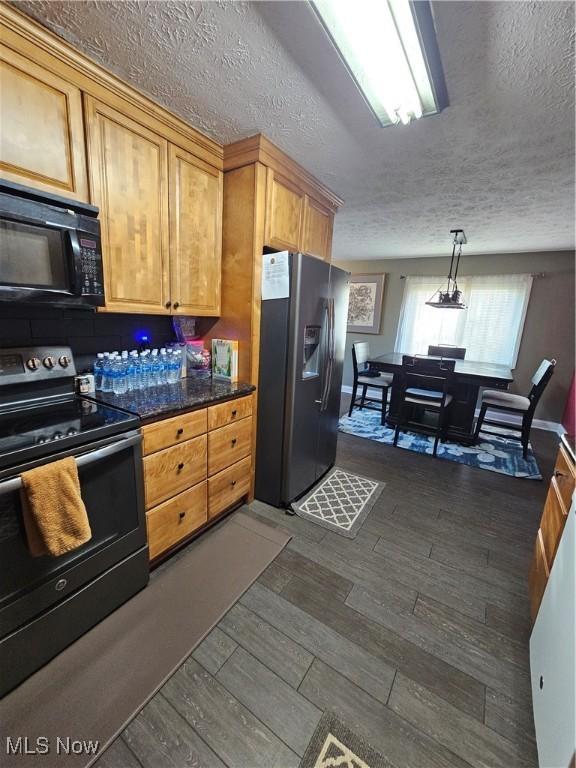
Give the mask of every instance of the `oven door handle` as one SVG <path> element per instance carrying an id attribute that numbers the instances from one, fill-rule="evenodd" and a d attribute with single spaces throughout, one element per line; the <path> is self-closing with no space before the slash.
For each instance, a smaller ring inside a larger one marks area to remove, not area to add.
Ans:
<path id="1" fill-rule="evenodd" d="M 96 450 L 80 455 L 76 458 L 77 467 L 81 467 L 89 465 L 97 461 L 120 452 L 130 446 L 135 445 L 141 441 L 140 433 L 130 436 Z M 18 476 L 0 483 L 0 496 L 19 490 L 22 486 L 22 478 Z"/>

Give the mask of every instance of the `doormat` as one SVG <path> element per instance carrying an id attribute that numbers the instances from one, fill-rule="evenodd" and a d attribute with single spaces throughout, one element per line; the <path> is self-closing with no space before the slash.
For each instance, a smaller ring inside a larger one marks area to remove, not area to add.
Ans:
<path id="1" fill-rule="evenodd" d="M 237 512 L 199 538 L 154 573 L 149 585 L 53 659 L 0 701 L 0 720 L 2 724 L 1 765 L 6 768 L 85 768 L 97 760 L 106 748 L 190 655 L 195 648 L 282 550 L 291 537 L 278 529 Z M 35 745 L 42 736 L 53 746 L 45 760 L 33 751 L 11 755 L 4 752 L 9 735 L 16 742 L 19 736 L 26 736 L 28 744 Z M 94 750 L 82 748 L 69 754 L 56 748 L 58 737 L 96 746 Z"/>
<path id="2" fill-rule="evenodd" d="M 437 454 L 438 458 L 514 477 L 538 480 L 542 478 L 532 447 L 529 444 L 528 457 L 524 460 L 520 442 L 510 436 L 515 433 L 501 428 L 501 436 L 481 434 L 477 444 L 468 446 L 453 442 L 439 442 Z M 394 428 L 380 425 L 380 415 L 354 409 L 351 417 L 345 416 L 340 419 L 338 431 L 393 446 Z M 433 451 L 434 437 L 408 431 L 399 435 L 398 447 L 422 454 L 432 455 Z"/>
<path id="3" fill-rule="evenodd" d="M 383 490 L 385 484 L 335 467 L 325 477 L 323 481 L 291 506 L 297 515 L 348 538 L 355 538 L 359 528 Z"/>
<path id="4" fill-rule="evenodd" d="M 389 768 L 390 764 L 386 759 L 362 739 L 342 724 L 335 715 L 327 711 L 321 719 L 300 764 L 300 768 L 346 768 Z"/>

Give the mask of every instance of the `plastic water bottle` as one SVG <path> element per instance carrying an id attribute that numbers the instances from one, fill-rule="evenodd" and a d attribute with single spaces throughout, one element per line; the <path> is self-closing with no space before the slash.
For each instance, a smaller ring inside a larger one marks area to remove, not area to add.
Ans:
<path id="1" fill-rule="evenodd" d="M 154 349 L 151 354 L 150 365 L 150 386 L 155 386 L 159 384 L 160 370 L 161 369 L 160 362 L 158 358 L 158 350 Z"/>
<path id="2" fill-rule="evenodd" d="M 130 391 L 135 391 L 141 388 L 140 368 L 138 352 L 134 350 L 131 351 L 129 356 L 128 379 L 128 387 Z"/>
<path id="3" fill-rule="evenodd" d="M 127 374 L 128 360 L 128 353 L 123 351 L 118 361 L 116 384 L 115 391 L 116 394 L 125 394 L 128 390 L 128 378 Z"/>
<path id="4" fill-rule="evenodd" d="M 124 394 L 126 390 L 125 387 L 125 381 L 122 358 L 117 354 L 113 359 L 111 369 L 113 384 L 113 393 L 117 395 Z"/>
<path id="5" fill-rule="evenodd" d="M 150 385 L 150 363 L 149 350 L 145 350 L 141 352 L 139 360 L 140 366 L 140 389 L 147 389 Z"/>
<path id="6" fill-rule="evenodd" d="M 97 353 L 97 357 L 94 363 L 93 370 L 95 382 L 95 387 L 96 391 L 102 391 L 102 383 L 104 364 L 104 353 Z"/>
<path id="7" fill-rule="evenodd" d="M 168 382 L 168 359 L 167 352 L 166 348 L 161 348 L 160 351 L 159 358 L 160 366 L 159 379 L 158 384 L 164 384 Z"/>
<path id="8" fill-rule="evenodd" d="M 169 348 L 167 351 L 165 364 L 166 368 L 166 383 L 173 383 L 174 379 L 173 378 L 173 374 L 174 358 L 172 349 Z"/>
<path id="9" fill-rule="evenodd" d="M 104 392 L 113 392 L 113 373 L 112 369 L 113 365 L 113 356 L 109 353 L 104 353 L 104 363 L 102 377 L 102 381 L 101 390 Z"/>

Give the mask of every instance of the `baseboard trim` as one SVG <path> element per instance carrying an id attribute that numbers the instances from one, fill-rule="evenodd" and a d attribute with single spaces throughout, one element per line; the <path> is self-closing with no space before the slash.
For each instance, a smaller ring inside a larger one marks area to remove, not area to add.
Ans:
<path id="1" fill-rule="evenodd" d="M 538 419 L 533 419 L 533 427 L 541 430 L 554 432 L 561 437 L 566 431 L 564 427 L 559 423 Z M 497 418 L 503 422 L 513 425 L 521 425 L 521 418 L 512 414 L 505 414 L 493 412 L 487 410 L 487 418 Z M 375 389 L 369 387 L 367 391 L 368 396 L 375 397 L 381 397 L 381 390 Z M 342 385 L 341 391 L 346 394 L 352 394 L 352 387 L 348 385 Z M 475 418 L 479 413 L 479 409 L 476 409 Z"/>

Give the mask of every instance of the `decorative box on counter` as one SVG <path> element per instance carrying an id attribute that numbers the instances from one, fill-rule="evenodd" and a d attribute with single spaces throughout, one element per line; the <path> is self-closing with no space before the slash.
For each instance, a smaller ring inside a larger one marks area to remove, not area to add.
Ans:
<path id="1" fill-rule="evenodd" d="M 238 341 L 232 340 L 212 339 L 212 373 L 214 378 L 235 382 L 238 380 Z"/>

